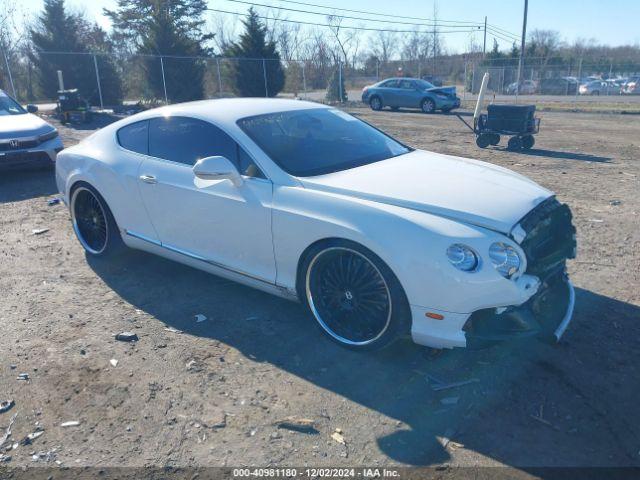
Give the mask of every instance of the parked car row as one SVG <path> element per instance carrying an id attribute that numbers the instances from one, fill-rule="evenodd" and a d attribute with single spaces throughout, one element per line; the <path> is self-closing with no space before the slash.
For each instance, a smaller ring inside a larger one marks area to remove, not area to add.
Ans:
<path id="1" fill-rule="evenodd" d="M 514 81 L 506 87 L 505 93 L 509 95 L 515 95 L 516 91 L 520 95 L 542 94 L 545 95 L 595 95 L 593 96 L 603 95 L 640 94 L 640 77 L 636 76 L 628 78 L 603 79 L 598 77 L 587 77 L 580 79 L 573 77 L 557 77 L 544 79 L 540 81 L 529 80 L 525 80 L 519 83 Z"/>

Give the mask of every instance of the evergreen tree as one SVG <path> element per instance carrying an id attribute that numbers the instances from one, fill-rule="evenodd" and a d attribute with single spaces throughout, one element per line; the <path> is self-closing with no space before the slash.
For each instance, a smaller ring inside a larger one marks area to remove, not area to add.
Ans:
<path id="1" fill-rule="evenodd" d="M 340 69 L 338 66 L 333 73 L 330 79 L 325 98 L 330 102 L 346 102 L 348 99 L 347 93 L 344 82 L 344 75 L 340 73 Z"/>
<path id="2" fill-rule="evenodd" d="M 86 52 L 78 37 L 78 22 L 76 17 L 66 12 L 63 0 L 45 0 L 44 9 L 29 33 L 33 49 L 30 55 L 32 61 L 36 67 L 38 84 L 45 97 L 51 99 L 56 98 L 58 89 L 57 70 L 62 70 L 66 87 L 77 87 L 85 94 L 89 93 L 87 90 L 86 73 L 89 57 L 82 55 L 69 55 L 46 53 L 41 52 Z"/>
<path id="3" fill-rule="evenodd" d="M 65 88 L 75 88 L 94 105 L 99 104 L 99 98 L 95 68 L 92 56 L 86 54 L 93 51 L 111 54 L 107 34 L 96 25 L 91 25 L 82 16 L 68 13 L 65 8 L 64 0 L 45 0 L 43 11 L 29 32 L 32 47 L 29 56 L 36 68 L 38 85 L 43 95 L 50 99 L 56 98 L 58 89 L 57 70 L 62 70 Z M 97 58 L 104 104 L 114 104 L 121 102 L 122 92 L 121 82 L 110 57 L 101 56 Z M 68 52 L 66 53 L 45 53 L 47 52 Z"/>
<path id="4" fill-rule="evenodd" d="M 85 23 L 85 27 L 79 34 L 82 43 L 92 52 L 96 54 L 96 60 L 100 81 L 103 103 L 112 106 L 120 104 L 123 97 L 123 87 L 121 73 L 116 66 L 114 49 L 112 40 L 106 32 L 96 23 L 92 25 L 86 22 L 81 17 L 80 21 Z M 99 93 L 96 91 L 89 99 L 93 105 L 99 105 Z"/>
<path id="5" fill-rule="evenodd" d="M 136 52 L 144 55 L 144 66 L 145 78 L 151 95 L 155 98 L 164 98 L 166 85 L 167 98 L 172 102 L 179 102 L 203 98 L 204 94 L 203 84 L 205 64 L 203 59 L 186 57 L 203 57 L 210 53 L 204 44 L 213 37 L 203 32 L 204 22 L 203 15 L 207 8 L 205 0 L 118 0 L 117 10 L 105 10 L 105 14 L 112 19 L 114 31 L 122 39 Z"/>
<path id="6" fill-rule="evenodd" d="M 280 56 L 273 41 L 266 41 L 266 28 L 261 22 L 254 9 L 250 8 L 247 18 L 243 22 L 246 30 L 240 37 L 238 42 L 230 44 L 224 51 L 225 56 L 239 58 L 232 62 L 230 69 L 234 91 L 239 95 L 253 97 L 262 97 L 266 95 L 274 97 L 284 88 L 285 77 L 280 60 Z M 265 70 L 266 72 L 266 92 L 265 89 Z"/>

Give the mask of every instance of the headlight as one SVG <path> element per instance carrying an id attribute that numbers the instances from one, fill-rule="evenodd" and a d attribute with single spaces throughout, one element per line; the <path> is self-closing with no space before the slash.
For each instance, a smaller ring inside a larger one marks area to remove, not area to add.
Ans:
<path id="1" fill-rule="evenodd" d="M 519 271 L 521 263 L 521 259 L 517 251 L 511 245 L 499 242 L 491 245 L 489 251 L 489 255 L 494 266 L 499 273 L 504 277 L 508 279 L 510 278 Z"/>
<path id="2" fill-rule="evenodd" d="M 452 265 L 461 270 L 467 272 L 475 271 L 479 265 L 479 257 L 468 247 L 461 244 L 453 244 L 447 250 L 447 256 Z"/>
<path id="3" fill-rule="evenodd" d="M 53 130 L 47 133 L 43 134 L 38 137 L 39 142 L 42 143 L 55 138 L 59 135 L 57 129 L 53 129 Z"/>

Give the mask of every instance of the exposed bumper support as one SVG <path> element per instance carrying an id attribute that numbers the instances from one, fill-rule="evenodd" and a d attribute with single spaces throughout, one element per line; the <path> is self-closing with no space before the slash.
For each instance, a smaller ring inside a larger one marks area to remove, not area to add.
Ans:
<path id="1" fill-rule="evenodd" d="M 573 285 L 567 277 L 566 281 L 569 292 L 569 300 L 566 312 L 564 317 L 556 329 L 554 335 L 557 341 L 559 341 L 566 330 L 573 317 L 573 313 L 575 305 L 575 291 Z"/>

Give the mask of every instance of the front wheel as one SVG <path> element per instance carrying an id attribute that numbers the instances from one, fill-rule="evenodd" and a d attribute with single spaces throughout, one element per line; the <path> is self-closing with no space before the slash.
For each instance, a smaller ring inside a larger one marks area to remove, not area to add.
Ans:
<path id="1" fill-rule="evenodd" d="M 304 284 L 299 286 L 300 293 L 306 300 L 307 306 L 321 328 L 332 340 L 345 347 L 356 350 L 371 350 L 381 348 L 390 343 L 403 333 L 408 332 L 410 323 L 410 310 L 403 289 L 394 274 L 379 257 L 360 245 L 347 241 L 335 241 L 313 248 L 306 257 L 301 273 Z"/>
<path id="2" fill-rule="evenodd" d="M 436 105 L 434 101 L 432 99 L 426 98 L 428 99 L 424 99 L 421 103 L 421 109 L 423 113 L 425 113 L 429 114 L 434 113 L 436 109 Z"/>
<path id="3" fill-rule="evenodd" d="M 373 96 L 370 100 L 369 102 L 371 109 L 375 111 L 379 111 L 381 110 L 383 105 L 381 99 L 377 96 Z"/>
<path id="4" fill-rule="evenodd" d="M 122 242 L 117 225 L 109 208 L 100 194 L 91 186 L 85 183 L 80 183 L 72 189 L 70 207 L 74 231 L 79 241 L 86 252 L 95 257 L 105 257 L 112 254 L 122 246 Z"/>

